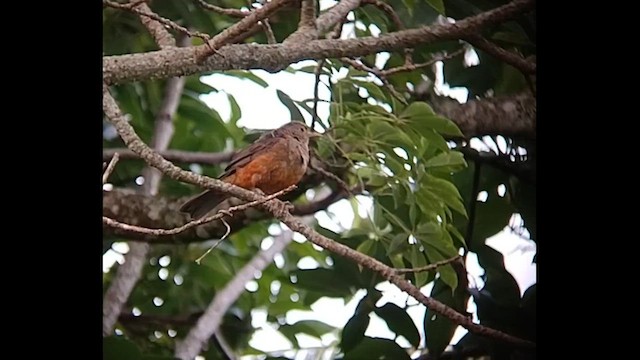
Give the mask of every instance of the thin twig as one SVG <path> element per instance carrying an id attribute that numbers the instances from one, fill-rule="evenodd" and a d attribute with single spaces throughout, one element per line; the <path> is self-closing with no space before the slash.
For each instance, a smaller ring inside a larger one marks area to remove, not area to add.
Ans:
<path id="1" fill-rule="evenodd" d="M 202 255 L 195 260 L 195 261 L 199 266 L 200 264 L 202 259 L 218 246 L 223 241 L 226 239 L 231 232 L 231 228 L 229 224 L 226 222 L 224 218 L 219 219 L 222 221 L 225 226 L 226 230 L 222 237 L 217 241 Z"/>
<path id="2" fill-rule="evenodd" d="M 378 78 L 394 97 L 400 101 L 404 104 L 407 104 L 407 100 L 399 93 L 397 91 L 382 72 L 381 70 L 376 67 L 370 67 L 366 65 L 352 59 L 344 57 L 339 60 L 351 66 L 356 69 L 368 72 L 374 74 Z"/>
<path id="3" fill-rule="evenodd" d="M 449 54 L 437 55 L 432 57 L 432 59 L 426 62 L 417 64 L 407 64 L 400 66 L 380 71 L 381 75 L 388 76 L 401 72 L 408 71 L 412 71 L 417 69 L 426 67 L 430 66 L 439 61 L 447 60 L 462 54 L 467 50 L 463 47 Z"/>
<path id="4" fill-rule="evenodd" d="M 503 61 L 519 70 L 526 75 L 536 73 L 536 63 L 526 60 L 520 55 L 502 48 L 479 35 L 472 35 L 464 39 L 475 47 Z"/>
<path id="5" fill-rule="evenodd" d="M 436 262 L 422 267 L 414 268 L 405 268 L 395 269 L 396 273 L 399 274 L 410 273 L 414 273 L 430 271 L 437 269 L 437 268 L 455 261 L 462 257 L 459 255 L 454 256 L 454 257 Z"/>
<path id="6" fill-rule="evenodd" d="M 210 39 L 209 35 L 195 31 L 191 31 L 184 27 L 170 20 L 160 16 L 154 13 L 149 13 L 133 7 L 108 0 L 103 0 L 103 5 L 114 8 L 129 11 L 134 13 L 140 16 L 144 16 L 150 18 L 159 22 L 175 30 L 186 34 L 191 37 L 197 37 L 201 39 L 206 42 Z"/>
<path id="7" fill-rule="evenodd" d="M 274 34 L 269 21 L 268 19 L 265 19 L 259 22 L 263 29 L 267 38 L 268 44 L 277 44 L 277 41 Z"/>
<path id="8" fill-rule="evenodd" d="M 113 171 L 119 159 L 119 155 L 116 151 L 116 153 L 114 153 L 112 158 L 103 174 L 102 181 L 104 185 Z"/>
<path id="9" fill-rule="evenodd" d="M 310 161 L 309 166 L 312 170 L 313 170 L 321 174 L 326 178 L 333 180 L 345 191 L 351 196 L 353 196 L 353 193 L 352 193 L 350 188 L 349 187 L 344 181 L 334 174 L 326 170 L 321 167 L 317 166 L 311 162 Z"/>
<path id="10" fill-rule="evenodd" d="M 160 48 L 163 49 L 176 46 L 176 42 L 174 37 L 167 30 L 161 22 L 154 20 L 146 16 L 139 15 L 142 24 L 145 26 Z M 145 1 L 133 1 L 129 4 L 137 3 L 130 8 L 136 8 L 140 10 L 145 13 L 151 14 L 155 12 L 153 12 Z"/>
<path id="11" fill-rule="evenodd" d="M 276 44 L 277 42 L 269 21 L 267 17 L 261 21 L 258 22 L 259 25 L 263 30 L 267 39 L 268 44 Z M 248 7 L 253 11 L 255 10 L 252 0 L 246 0 Z M 252 30 L 249 30 L 244 33 L 250 32 Z"/>
<path id="12" fill-rule="evenodd" d="M 256 24 L 260 21 L 267 18 L 274 13 L 292 1 L 293 0 L 272 0 L 260 8 L 252 11 L 246 16 L 236 23 L 219 33 L 206 43 L 206 47 L 197 48 L 196 57 L 196 62 L 201 63 L 207 58 L 215 53 L 218 49 L 224 45 L 230 40 L 248 31 Z"/>
<path id="13" fill-rule="evenodd" d="M 195 0 L 199 5 L 205 9 L 221 14 L 229 16 L 238 18 L 242 18 L 248 15 L 250 11 L 245 11 L 237 9 L 232 9 L 219 7 L 208 3 L 203 0 Z"/>
<path id="14" fill-rule="evenodd" d="M 175 235 L 183 232 L 193 227 L 197 226 L 216 220 L 223 218 L 225 216 L 232 216 L 233 213 L 247 209 L 264 203 L 289 192 L 297 188 L 296 184 L 273 194 L 265 196 L 260 199 L 243 204 L 231 207 L 225 210 L 220 210 L 214 215 L 191 221 L 179 227 L 168 229 L 153 229 L 122 223 L 116 220 L 103 216 L 103 223 L 106 225 L 124 230 L 137 232 L 142 234 L 155 235 Z"/>

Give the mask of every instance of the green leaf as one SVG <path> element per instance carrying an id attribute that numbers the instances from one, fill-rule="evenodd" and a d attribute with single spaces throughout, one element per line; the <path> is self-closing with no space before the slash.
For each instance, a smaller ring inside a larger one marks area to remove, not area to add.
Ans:
<path id="1" fill-rule="evenodd" d="M 398 345 L 395 341 L 388 339 L 364 337 L 358 345 L 350 351 L 347 351 L 343 359 L 344 360 L 358 360 L 365 359 L 388 360 L 411 360 L 411 357 L 407 353 L 407 351 Z"/>
<path id="2" fill-rule="evenodd" d="M 142 356 L 141 352 L 135 344 L 122 336 L 110 336 L 103 339 L 103 359 L 108 360 L 140 360 Z"/>
<path id="3" fill-rule="evenodd" d="M 284 335 L 288 339 L 299 347 L 297 340 L 295 335 L 299 333 L 303 333 L 320 339 L 322 335 L 323 335 L 336 329 L 335 328 L 323 322 L 315 320 L 302 320 L 292 324 L 286 324 L 279 327 L 278 331 Z"/>
<path id="4" fill-rule="evenodd" d="M 400 249 L 401 252 L 405 247 L 409 245 L 407 240 L 409 236 L 405 233 L 400 232 L 394 235 L 387 250 L 386 255 L 389 256 L 393 254 L 396 250 Z"/>
<path id="5" fill-rule="evenodd" d="M 251 81 L 259 85 L 264 88 L 266 88 L 269 86 L 267 82 L 254 73 L 250 71 L 240 70 L 228 70 L 224 72 L 224 74 L 242 79 L 250 80 Z"/>
<path id="6" fill-rule="evenodd" d="M 187 77 L 185 85 L 185 91 L 189 90 L 193 91 L 199 95 L 209 94 L 209 93 L 218 91 L 217 89 L 202 81 L 202 77 Z"/>
<path id="7" fill-rule="evenodd" d="M 375 254 L 376 243 L 373 239 L 369 239 L 359 244 L 356 250 L 362 253 L 367 255 L 371 255 Z"/>
<path id="8" fill-rule="evenodd" d="M 447 166 L 452 167 L 466 167 L 467 165 L 463 154 L 457 151 L 448 151 L 439 154 L 431 158 L 426 161 L 425 166 L 428 168 Z"/>
<path id="9" fill-rule="evenodd" d="M 364 334 L 369 324 L 370 320 L 369 313 L 357 313 L 351 318 L 350 318 L 343 328 L 341 341 L 340 346 L 343 351 L 348 352 L 352 349 L 356 347 L 364 338 Z"/>
<path id="10" fill-rule="evenodd" d="M 417 268 L 426 266 L 427 262 L 425 257 L 423 253 L 419 250 L 419 246 L 416 244 L 411 247 L 410 258 L 412 268 Z M 415 286 L 421 287 L 427 283 L 428 274 L 425 272 L 414 272 L 415 282 Z"/>
<path id="11" fill-rule="evenodd" d="M 413 10 L 415 7 L 415 0 L 402 0 L 402 1 L 406 8 L 409 16 L 412 17 L 413 17 Z"/>
<path id="12" fill-rule="evenodd" d="M 385 321 L 390 330 L 397 334 L 404 336 L 415 348 L 420 344 L 420 334 L 413 321 L 406 311 L 395 304 L 391 303 L 387 303 L 376 309 L 375 313 Z"/>
<path id="13" fill-rule="evenodd" d="M 280 101 L 286 106 L 289 111 L 291 115 L 291 120 L 295 122 L 295 120 L 304 122 L 304 118 L 298 107 L 296 105 L 294 101 L 285 93 L 280 90 L 277 90 L 277 95 Z"/>
<path id="14" fill-rule="evenodd" d="M 352 82 L 357 85 L 366 89 L 369 94 L 369 96 L 381 101 L 385 101 L 387 100 L 387 96 L 383 93 L 379 86 L 372 82 L 368 81 L 364 81 L 353 79 L 352 78 Z M 365 71 L 364 75 L 368 75 Z"/>
<path id="15" fill-rule="evenodd" d="M 462 133 L 456 124 L 450 120 L 434 113 L 433 109 L 427 104 L 423 102 L 414 102 L 402 112 L 401 117 L 408 120 L 410 126 L 422 133 L 426 131 L 426 129 L 432 129 L 442 134 L 457 137 L 463 137 Z"/>
<path id="16" fill-rule="evenodd" d="M 465 247 L 466 249 L 466 242 L 464 237 L 455 226 L 451 224 L 447 224 L 446 228 L 449 233 L 452 234 L 455 239 L 460 247 Z"/>
<path id="17" fill-rule="evenodd" d="M 458 253 L 458 249 L 454 246 L 451 238 L 443 236 L 444 231 L 442 230 L 441 226 L 433 222 L 419 224 L 416 235 L 415 236 L 422 244 L 430 249 L 434 248 L 447 258 L 453 257 Z"/>
<path id="18" fill-rule="evenodd" d="M 231 111 L 230 112 L 230 117 L 229 121 L 230 123 L 235 125 L 237 122 L 242 116 L 241 108 L 240 107 L 232 94 L 227 94 L 228 99 Z"/>
<path id="19" fill-rule="evenodd" d="M 427 174 L 425 181 L 425 186 L 427 190 L 432 192 L 441 199 L 443 200 L 445 204 L 465 217 L 467 217 L 466 208 L 462 202 L 462 198 L 455 185 L 448 181 L 429 174 Z"/>
<path id="20" fill-rule="evenodd" d="M 424 102 L 413 102 L 401 113 L 401 117 L 412 120 L 423 118 L 429 116 L 433 116 L 437 114 L 434 111 L 431 106 Z"/>
<path id="21" fill-rule="evenodd" d="M 437 270 L 440 275 L 440 279 L 447 285 L 452 289 L 456 289 L 458 285 L 458 279 L 455 271 L 451 265 L 447 264 L 438 268 Z M 430 263 L 435 263 L 452 257 L 446 257 L 442 255 L 439 251 L 425 251 Z"/>
<path id="22" fill-rule="evenodd" d="M 450 151 L 449 147 L 446 141 L 441 134 L 437 133 L 434 129 L 428 128 L 424 126 L 420 127 L 421 126 L 414 126 L 414 130 L 416 130 L 426 141 L 429 146 L 442 151 L 446 152 Z"/>
<path id="23" fill-rule="evenodd" d="M 444 0 L 426 0 L 427 3 L 439 13 L 444 16 L 445 15 L 445 7 L 443 1 Z"/>
<path id="24" fill-rule="evenodd" d="M 326 296 L 333 296 L 342 297 L 351 295 L 351 286 L 353 285 L 346 281 L 344 277 L 339 276 L 336 272 L 329 269 L 319 268 L 313 269 L 299 270 L 295 272 L 297 279 L 297 286 L 306 289 L 322 293 Z"/>

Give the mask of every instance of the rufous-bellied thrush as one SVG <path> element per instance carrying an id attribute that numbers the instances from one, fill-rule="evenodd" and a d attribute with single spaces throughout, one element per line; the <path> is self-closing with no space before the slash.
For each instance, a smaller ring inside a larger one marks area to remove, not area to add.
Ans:
<path id="1" fill-rule="evenodd" d="M 309 138 L 321 135 L 300 122 L 291 122 L 263 135 L 252 144 L 236 153 L 218 179 L 249 190 L 259 189 L 266 194 L 272 194 L 298 183 L 306 172 L 309 161 Z M 189 200 L 181 207 L 179 211 L 189 213 L 193 219 L 201 218 L 231 195 L 222 192 L 210 189 Z"/>

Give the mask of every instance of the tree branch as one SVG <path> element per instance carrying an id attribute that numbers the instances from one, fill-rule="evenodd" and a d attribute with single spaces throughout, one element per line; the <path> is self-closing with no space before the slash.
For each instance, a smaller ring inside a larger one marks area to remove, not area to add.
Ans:
<path id="1" fill-rule="evenodd" d="M 405 268 L 395 269 L 395 272 L 398 274 L 423 272 L 432 271 L 440 267 L 460 259 L 462 258 L 458 255 L 451 258 L 436 262 L 422 267 L 414 268 Z"/>
<path id="2" fill-rule="evenodd" d="M 104 185 L 113 171 L 119 159 L 119 155 L 116 151 L 116 153 L 114 153 L 106 169 L 103 174 L 102 181 Z"/>
<path id="3" fill-rule="evenodd" d="M 176 228 L 182 226 L 189 221 L 188 216 L 178 210 L 184 202 L 185 198 L 152 197 L 121 190 L 115 190 L 103 193 L 103 215 L 118 222 L 151 229 L 170 228 Z M 208 222 L 195 228 L 191 228 L 177 234 L 172 235 L 162 234 L 158 235 L 141 233 L 124 228 L 116 228 L 109 226 L 103 226 L 103 233 L 105 237 L 114 236 L 131 240 L 155 243 L 169 243 L 173 244 L 205 241 L 209 239 L 222 237 L 226 229 L 221 222 Z M 332 204 L 350 195 L 341 189 L 319 200 L 295 205 L 292 213 L 298 216 L 310 215 L 325 209 Z M 258 209 L 248 209 L 242 212 L 235 213 L 227 222 L 234 232 L 253 222 L 266 219 L 266 214 Z M 220 208 L 229 210 L 230 206 L 240 200 L 234 199 L 222 203 Z M 350 190 L 354 195 L 362 192 L 358 186 Z"/>
<path id="4" fill-rule="evenodd" d="M 500 47 L 479 35 L 473 35 L 463 39 L 477 48 L 516 68 L 526 75 L 536 73 L 536 63 L 526 60 L 520 55 L 507 50 Z"/>
<path id="5" fill-rule="evenodd" d="M 336 5 L 329 9 L 318 17 L 316 21 L 316 28 L 319 34 L 323 34 L 327 31 L 333 26 L 344 19 L 348 14 L 350 12 L 360 6 L 360 0 L 340 0 Z"/>
<path id="6" fill-rule="evenodd" d="M 419 289 L 395 273 L 395 270 L 379 261 L 319 234 L 291 214 L 286 206 L 279 201 L 274 199 L 264 203 L 265 209 L 291 229 L 305 236 L 309 241 L 338 255 L 346 257 L 359 264 L 381 274 L 386 279 L 438 314 L 443 316 L 464 327 L 471 332 L 508 342 L 515 345 L 526 347 L 536 347 L 534 343 L 507 334 L 472 322 L 469 318 L 433 298 L 425 296 Z M 149 165 L 157 168 L 173 179 L 203 186 L 225 192 L 248 201 L 261 199 L 261 197 L 250 191 L 213 179 L 182 170 L 164 159 L 144 144 L 124 117 L 108 90 L 106 83 L 103 87 L 103 109 L 109 120 L 114 126 L 120 136 L 130 149 L 142 157 Z"/>
<path id="7" fill-rule="evenodd" d="M 436 112 L 454 121 L 467 138 L 484 135 L 498 134 L 509 137 L 519 137 L 531 139 L 536 139 L 536 123 L 537 101 L 528 91 L 515 95 L 478 99 L 462 104 L 453 99 L 439 96 L 430 97 L 430 102 Z"/>
<path id="8" fill-rule="evenodd" d="M 142 24 L 145 26 L 160 48 L 163 49 L 170 47 L 175 47 L 176 45 L 174 37 L 165 28 L 162 23 L 149 17 L 138 14 L 140 18 Z M 152 14 L 153 12 L 147 4 L 146 2 L 139 2 L 139 4 L 133 7 L 143 11 L 141 12 Z"/>
<path id="9" fill-rule="evenodd" d="M 176 235 L 181 233 L 196 226 L 208 223 L 226 216 L 232 217 L 235 212 L 243 211 L 249 208 L 260 205 L 265 202 L 278 197 L 295 189 L 295 184 L 287 188 L 264 197 L 263 199 L 249 202 L 244 204 L 231 207 L 225 210 L 220 210 L 214 215 L 191 221 L 181 226 L 168 229 L 147 228 L 119 222 L 108 217 L 103 216 L 103 224 L 113 227 L 142 234 L 155 235 Z"/>
<path id="10" fill-rule="evenodd" d="M 291 214 L 273 209 L 272 213 L 292 230 L 300 233 L 313 243 L 336 254 L 346 257 L 367 268 L 379 273 L 387 280 L 395 285 L 399 288 L 436 313 L 447 318 L 470 331 L 470 332 L 500 340 L 519 346 L 530 348 L 535 347 L 535 343 L 474 323 L 471 319 L 440 302 L 423 294 L 419 289 L 396 273 L 396 270 L 375 259 L 334 241 L 316 232 L 301 222 Z"/>
<path id="11" fill-rule="evenodd" d="M 224 288 L 216 293 L 216 295 L 196 324 L 190 330 L 186 337 L 176 345 L 175 356 L 180 359 L 194 359 L 201 351 L 203 346 L 218 328 L 224 315 L 227 310 L 237 299 L 244 290 L 245 284 L 254 278 L 255 270 L 263 271 L 272 262 L 275 255 L 283 251 L 293 238 L 293 231 L 283 231 L 281 235 L 274 237 L 274 242 L 268 250 L 263 250 L 259 252 L 226 284 Z"/>
<path id="12" fill-rule="evenodd" d="M 158 153 L 166 159 L 173 162 L 190 163 L 197 163 L 211 165 L 218 165 L 230 161 L 235 151 L 230 151 L 214 153 L 204 152 L 194 152 L 179 150 L 172 150 L 159 151 Z M 142 159 L 136 154 L 126 148 L 111 148 L 107 149 L 103 149 L 103 161 L 112 158 L 115 153 L 118 153 L 123 160 Z"/>
<path id="13" fill-rule="evenodd" d="M 435 63 L 439 61 L 443 61 L 455 57 L 464 53 L 466 49 L 463 47 L 449 54 L 435 56 L 430 60 L 426 62 L 422 63 L 416 64 L 411 63 L 396 67 L 383 70 L 380 70 L 380 73 L 385 76 L 389 76 L 400 72 L 411 71 L 422 68 L 431 66 Z"/>
<path id="14" fill-rule="evenodd" d="M 318 38 L 318 33 L 316 27 L 316 0 L 301 0 L 301 5 L 300 18 L 297 30 L 282 42 L 286 44 L 293 42 L 300 42 L 313 40 Z"/>
<path id="15" fill-rule="evenodd" d="M 205 9 L 221 14 L 229 16 L 238 18 L 242 18 L 248 15 L 249 13 L 248 11 L 244 11 L 237 9 L 229 9 L 216 6 L 208 3 L 203 0 L 195 0 L 199 5 Z"/>
<path id="16" fill-rule="evenodd" d="M 307 59 L 337 58 L 349 56 L 353 57 L 362 56 L 383 51 L 391 51 L 444 40 L 459 39 L 471 35 L 482 27 L 506 21 L 525 11 L 532 10 L 536 0 L 516 0 L 503 6 L 457 22 L 400 31 L 375 37 L 342 40 L 324 39 L 286 45 L 256 45 L 252 44 L 228 45 L 219 50 L 220 56 L 213 56 L 202 62 L 197 62 L 194 57 L 195 51 L 201 51 L 206 45 L 184 49 L 176 48 L 139 54 L 108 56 L 103 58 L 103 78 L 108 85 L 127 82 L 161 78 L 230 69 L 264 69 L 269 71 L 286 67 L 292 63 Z M 346 4 L 348 0 L 344 0 L 337 5 Z M 317 27 L 323 15 L 316 21 Z"/>

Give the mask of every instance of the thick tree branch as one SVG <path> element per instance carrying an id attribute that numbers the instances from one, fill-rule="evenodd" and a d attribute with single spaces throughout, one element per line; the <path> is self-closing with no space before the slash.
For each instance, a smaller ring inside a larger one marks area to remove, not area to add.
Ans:
<path id="1" fill-rule="evenodd" d="M 167 228 L 176 228 L 182 226 L 190 220 L 186 214 L 180 212 L 179 209 L 184 202 L 186 198 L 171 198 L 146 196 L 123 190 L 113 190 L 103 194 L 103 215 L 119 222 L 152 229 Z M 144 234 L 126 229 L 103 226 L 103 233 L 105 237 L 119 237 L 131 240 L 155 243 L 180 243 L 199 242 L 215 238 L 220 238 L 225 233 L 226 229 L 220 221 L 214 221 L 171 235 L 164 234 L 160 235 Z M 350 195 L 341 189 L 319 200 L 295 205 L 292 213 L 298 216 L 310 215 L 325 209 L 332 204 Z M 257 209 L 248 209 L 242 212 L 235 213 L 228 221 L 233 233 L 254 222 L 266 219 L 268 215 Z M 241 201 L 234 199 L 222 203 L 220 208 L 225 210 Z M 362 190 L 354 187 L 350 192 L 357 194 Z"/>
<path id="2" fill-rule="evenodd" d="M 265 209 L 291 229 L 303 235 L 310 241 L 319 246 L 337 254 L 348 258 L 363 266 L 379 273 L 386 279 L 438 314 L 443 316 L 464 327 L 471 332 L 505 341 L 515 345 L 534 348 L 536 344 L 478 324 L 473 323 L 471 319 L 438 301 L 421 293 L 419 289 L 403 278 L 397 275 L 394 269 L 379 261 L 319 234 L 291 214 L 286 206 L 276 199 L 264 203 Z M 120 136 L 130 149 L 142 157 L 149 165 L 157 168 L 173 179 L 203 186 L 225 192 L 249 201 L 262 199 L 261 197 L 250 191 L 203 176 L 182 170 L 164 159 L 144 144 L 124 117 L 108 90 L 106 83 L 103 87 L 103 109 L 109 120 L 114 126 Z"/>
<path id="3" fill-rule="evenodd" d="M 166 29 L 162 23 L 147 16 L 143 16 L 139 14 L 140 19 L 142 24 L 145 26 L 160 48 L 163 49 L 176 46 L 176 43 L 174 38 Z M 148 5 L 144 2 L 140 2 L 139 4 L 134 7 L 144 12 L 151 14 L 153 12 Z"/>
<path id="4" fill-rule="evenodd" d="M 235 152 L 231 151 L 214 153 L 202 152 L 194 152 L 178 150 L 166 150 L 157 152 L 166 159 L 173 162 L 188 163 L 197 163 L 211 165 L 218 165 L 229 161 Z M 103 149 L 103 160 L 108 160 L 116 153 L 120 154 L 120 159 L 125 159 L 129 160 L 134 159 L 141 159 L 138 155 L 134 153 L 130 150 L 125 148 L 110 148 L 108 149 Z"/>
<path id="5" fill-rule="evenodd" d="M 436 112 L 450 119 L 456 123 L 464 135 L 469 138 L 476 136 L 498 134 L 509 137 L 519 137 L 531 139 L 536 139 L 536 99 L 529 92 L 525 92 L 511 96 L 505 96 L 475 100 L 462 104 L 451 98 L 437 96 L 431 97 L 430 102 Z"/>
<path id="6" fill-rule="evenodd" d="M 521 71 L 523 73 L 527 75 L 536 73 L 536 63 L 527 60 L 518 54 L 509 51 L 500 47 L 479 35 L 473 35 L 464 39 L 475 47 L 499 59 Z"/>
<path id="7" fill-rule="evenodd" d="M 375 37 L 339 40 L 317 40 L 286 45 L 259 45 L 247 44 L 226 46 L 218 51 L 221 56 L 213 56 L 202 62 L 197 62 L 193 55 L 195 50 L 201 51 L 205 45 L 185 49 L 177 48 L 139 54 L 108 56 L 103 58 L 103 76 L 106 83 L 111 84 L 209 72 L 218 70 L 241 69 L 264 69 L 270 71 L 283 68 L 292 63 L 307 59 L 314 59 L 362 56 L 383 51 L 390 51 L 443 40 L 460 39 L 473 34 L 485 26 L 506 21 L 521 13 L 533 9 L 535 0 L 516 0 L 503 6 L 457 22 L 400 31 Z M 322 15 L 316 21 L 318 26 Z"/>
<path id="8" fill-rule="evenodd" d="M 297 186 L 293 185 L 285 189 L 269 195 L 260 200 L 252 201 L 241 205 L 233 206 L 225 210 L 220 210 L 214 215 L 191 221 L 181 226 L 168 229 L 150 228 L 142 227 L 116 221 L 116 220 L 103 216 L 103 224 L 115 228 L 147 235 L 177 235 L 197 226 L 208 223 L 215 220 L 221 219 L 225 216 L 233 217 L 233 213 L 245 210 L 252 207 L 257 206 L 265 202 L 278 197 L 293 190 Z M 227 228 L 227 233 L 231 231 Z"/>
<path id="9" fill-rule="evenodd" d="M 262 271 L 271 264 L 275 255 L 283 251 L 293 239 L 293 231 L 284 231 L 279 236 L 274 237 L 274 243 L 267 249 L 259 252 L 246 264 L 237 273 L 225 286 L 222 290 L 218 291 L 216 295 L 205 311 L 183 340 L 177 343 L 175 351 L 175 356 L 180 359 L 194 359 L 201 351 L 203 346 L 219 327 L 222 319 L 227 310 L 245 290 L 245 284 L 254 278 L 254 275 L 257 270 Z"/>

